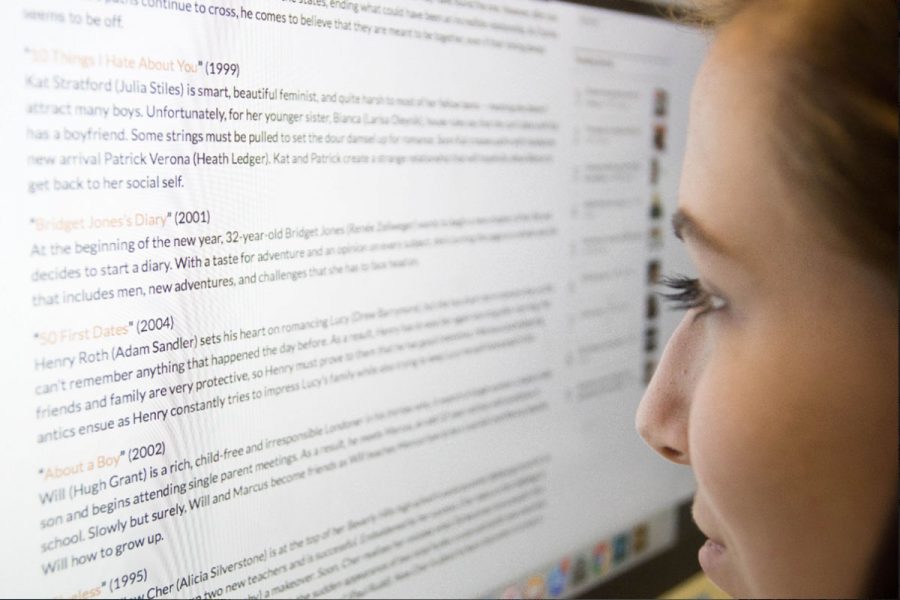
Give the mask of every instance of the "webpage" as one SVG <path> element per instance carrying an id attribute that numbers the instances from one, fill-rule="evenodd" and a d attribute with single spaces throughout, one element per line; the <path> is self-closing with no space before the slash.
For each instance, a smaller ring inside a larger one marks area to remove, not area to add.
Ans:
<path id="1" fill-rule="evenodd" d="M 2 195 L 7 201 L 0 227 L 4 274 L 1 355 L 4 373 L 0 466 L 4 473 L 0 590 L 20 596 L 157 598 L 566 595 L 587 582 L 585 570 L 602 577 L 671 543 L 674 524 L 667 509 L 692 492 L 690 473 L 659 460 L 634 433 L 634 411 L 674 321 L 652 293 L 661 273 L 681 266 L 667 221 L 675 205 L 690 85 L 705 46 L 699 35 L 656 18 L 562 3 L 491 0 L 351 1 L 20 0 L 2 3 Z"/>

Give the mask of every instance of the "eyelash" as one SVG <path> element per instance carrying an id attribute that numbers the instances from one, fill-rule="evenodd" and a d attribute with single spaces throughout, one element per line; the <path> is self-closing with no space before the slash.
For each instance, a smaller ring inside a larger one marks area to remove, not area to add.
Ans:
<path id="1" fill-rule="evenodd" d="M 698 308 L 702 309 L 694 315 L 695 319 L 708 313 L 722 309 L 725 305 L 724 300 L 706 290 L 697 278 L 690 278 L 683 275 L 662 277 L 661 284 L 674 291 L 670 293 L 660 293 L 662 297 L 669 302 L 673 309 L 686 311 Z M 717 299 L 721 305 L 717 305 Z"/>

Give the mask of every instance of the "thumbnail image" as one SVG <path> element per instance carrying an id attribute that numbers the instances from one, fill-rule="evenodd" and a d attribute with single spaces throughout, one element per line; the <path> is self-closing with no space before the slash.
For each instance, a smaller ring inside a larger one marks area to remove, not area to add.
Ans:
<path id="1" fill-rule="evenodd" d="M 645 342 L 644 346 L 645 352 L 649 352 L 648 353 L 656 351 L 658 347 L 658 332 L 656 327 L 648 327 L 645 331 Z"/>
<path id="2" fill-rule="evenodd" d="M 654 96 L 654 114 L 659 117 L 666 116 L 668 109 L 668 94 L 666 90 L 661 88 L 656 88 Z"/>
<path id="3" fill-rule="evenodd" d="M 644 369 L 644 385 L 649 385 L 652 379 L 656 369 L 656 361 L 649 359 L 645 362 Z"/>
<path id="4" fill-rule="evenodd" d="M 646 318 L 649 320 L 653 320 L 658 316 L 659 310 L 659 303 L 658 298 L 656 294 L 650 294 L 647 296 L 646 307 Z"/>
<path id="5" fill-rule="evenodd" d="M 653 141 L 653 145 L 657 150 L 661 151 L 665 151 L 666 147 L 667 127 L 663 124 L 658 124 L 654 126 Z"/>
<path id="6" fill-rule="evenodd" d="M 660 261 L 656 260 L 652 260 L 648 262 L 647 269 L 647 280 L 648 284 L 657 284 L 661 277 L 661 266 Z"/>
<path id="7" fill-rule="evenodd" d="M 661 196 L 658 192 L 654 192 L 651 198 L 650 215 L 652 219 L 658 219 L 662 217 L 663 213 L 663 208 Z"/>
<path id="8" fill-rule="evenodd" d="M 659 182 L 660 172 L 660 163 L 658 158 L 654 156 L 650 159 L 649 174 L 649 180 L 650 184 L 655 185 Z"/>
<path id="9" fill-rule="evenodd" d="M 648 235 L 649 248 L 655 249 L 661 247 L 663 243 L 663 232 L 661 227 L 655 226 L 649 230 Z"/>

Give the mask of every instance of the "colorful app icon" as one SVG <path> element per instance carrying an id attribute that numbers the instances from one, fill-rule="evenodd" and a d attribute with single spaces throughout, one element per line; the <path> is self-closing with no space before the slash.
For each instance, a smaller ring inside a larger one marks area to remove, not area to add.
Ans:
<path id="1" fill-rule="evenodd" d="M 587 562 L 583 556 L 580 556 L 576 559 L 572 575 L 572 585 L 579 585 L 584 582 L 587 576 Z"/>
<path id="2" fill-rule="evenodd" d="M 613 540 L 613 552 L 612 561 L 614 565 L 621 563 L 628 556 L 629 542 L 629 536 L 627 533 L 623 533 L 616 536 Z"/>
<path id="3" fill-rule="evenodd" d="M 552 568 L 548 575 L 547 582 L 547 587 L 550 597 L 560 597 L 566 586 L 567 572 L 563 570 L 562 565 Z"/>
<path id="4" fill-rule="evenodd" d="M 594 547 L 593 554 L 593 570 L 596 575 L 600 575 L 608 572 L 610 559 L 609 552 L 609 544 L 600 542 Z"/>
<path id="5" fill-rule="evenodd" d="M 634 553 L 640 553 L 647 547 L 648 528 L 646 523 L 641 523 L 634 528 L 633 533 L 632 548 Z"/>
<path id="6" fill-rule="evenodd" d="M 539 600 L 543 598 L 546 590 L 544 577 L 541 575 L 534 575 L 527 580 L 524 592 L 524 598 L 528 600 Z"/>
<path id="7" fill-rule="evenodd" d="M 501 600 L 522 600 L 522 595 L 521 591 L 519 587 L 515 585 L 511 585 L 504 589 L 504 590 L 500 596 Z"/>

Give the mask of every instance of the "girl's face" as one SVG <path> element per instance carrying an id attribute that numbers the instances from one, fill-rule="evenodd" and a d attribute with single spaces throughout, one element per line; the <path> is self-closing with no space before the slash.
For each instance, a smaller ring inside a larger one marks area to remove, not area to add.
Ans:
<path id="1" fill-rule="evenodd" d="M 760 44 L 758 22 L 744 13 L 721 31 L 696 82 L 676 226 L 699 273 L 690 308 L 670 341 L 640 407 L 636 426 L 646 441 L 666 458 L 692 467 L 698 484 L 693 510 L 698 527 L 709 537 L 698 558 L 711 580 L 736 596 L 851 596 L 861 594 L 888 519 L 897 509 L 897 475 L 898 321 L 896 288 L 842 249 L 842 242 L 817 215 L 814 204 L 784 182 L 767 136 L 773 122 L 772 61 Z"/>

